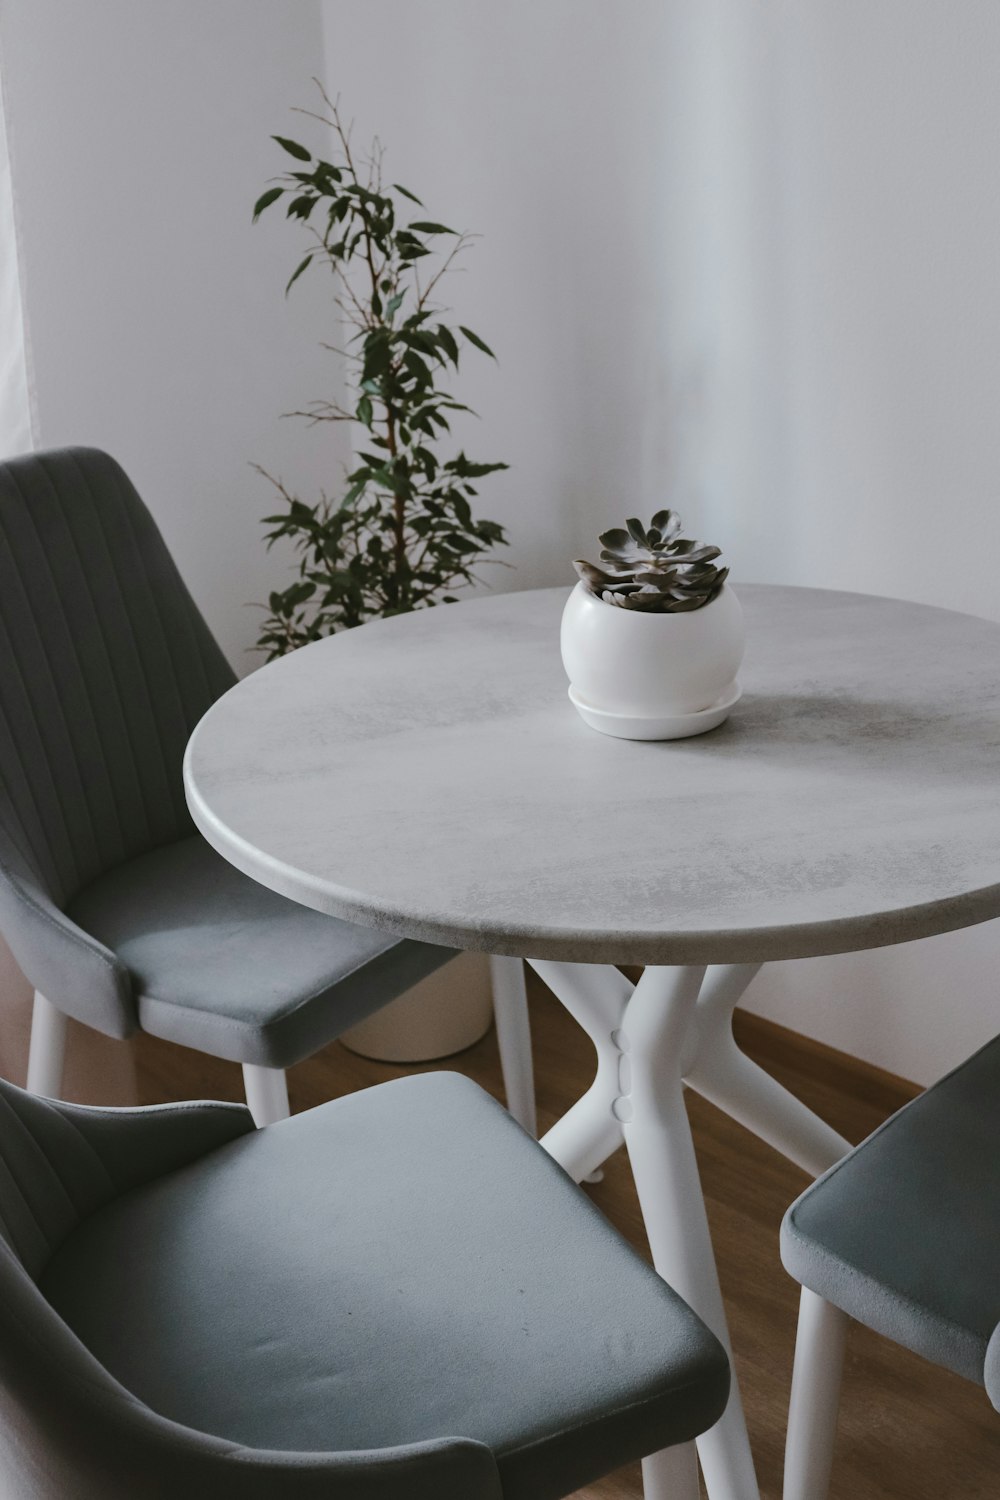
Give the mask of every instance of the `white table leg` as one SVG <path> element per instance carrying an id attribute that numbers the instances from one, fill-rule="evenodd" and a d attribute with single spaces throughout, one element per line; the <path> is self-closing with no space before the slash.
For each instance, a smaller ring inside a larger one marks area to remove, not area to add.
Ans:
<path id="1" fill-rule="evenodd" d="M 793 1161 L 815 1176 L 848 1151 L 850 1144 L 740 1051 L 732 1034 L 732 1013 L 761 966 L 648 967 L 634 989 L 614 967 L 532 961 L 532 966 L 593 1040 L 597 1053 L 597 1072 L 591 1088 L 545 1136 L 542 1143 L 578 1182 L 626 1142 L 655 1266 L 730 1349 L 728 1332 L 683 1094 L 682 1080 Z M 710 1500 L 758 1500 L 759 1495 L 736 1381 L 721 1421 L 698 1440 L 697 1450 Z M 697 1482 L 689 1446 L 650 1456 L 642 1465 L 646 1500 L 696 1500 Z"/>
<path id="2" fill-rule="evenodd" d="M 622 1039 L 630 1065 L 625 1074 L 629 1086 L 617 1102 L 655 1267 L 699 1314 L 729 1350 L 730 1343 L 693 1144 L 684 1103 L 681 1070 L 690 1029 L 694 1021 L 704 968 L 647 968 L 625 1010 Z M 728 1408 L 718 1423 L 698 1440 L 698 1451 L 710 1500 L 756 1500 L 758 1491 L 738 1387 L 734 1380 Z M 646 1500 L 668 1500 L 672 1479 L 670 1458 L 657 1455 L 645 1462 Z"/>
<path id="3" fill-rule="evenodd" d="M 575 1181 L 580 1182 L 591 1175 L 623 1142 L 622 1124 L 614 1114 L 614 1104 L 621 1091 L 619 1078 L 622 1054 L 617 1044 L 624 1012 L 634 989 L 630 982 L 613 966 L 576 965 L 545 961 L 532 961 L 532 967 L 591 1038 L 597 1053 L 597 1071 L 591 1088 L 547 1133 L 541 1143 Z"/>
<path id="4" fill-rule="evenodd" d="M 697 1007 L 695 1045 L 687 1049 L 684 1066 L 685 1082 L 739 1123 L 815 1177 L 822 1173 L 851 1148 L 848 1142 L 738 1048 L 731 1028 L 734 1009 L 761 965 L 734 965 L 709 968 Z"/>

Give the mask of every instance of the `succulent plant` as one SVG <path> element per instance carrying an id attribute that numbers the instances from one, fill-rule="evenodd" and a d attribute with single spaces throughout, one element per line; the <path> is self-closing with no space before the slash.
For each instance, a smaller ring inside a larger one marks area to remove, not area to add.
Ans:
<path id="1" fill-rule="evenodd" d="M 704 607 L 718 595 L 728 574 L 728 569 L 714 566 L 721 549 L 681 537 L 682 520 L 672 509 L 659 510 L 646 529 L 636 517 L 627 520 L 625 529 L 616 528 L 601 534 L 601 565 L 595 565 L 581 559 L 573 561 L 575 569 L 589 591 L 608 604 L 639 611 L 665 613 L 690 611 Z"/>

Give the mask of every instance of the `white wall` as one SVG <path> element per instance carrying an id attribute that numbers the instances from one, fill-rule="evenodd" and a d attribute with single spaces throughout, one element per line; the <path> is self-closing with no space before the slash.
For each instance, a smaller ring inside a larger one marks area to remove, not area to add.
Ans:
<path id="1" fill-rule="evenodd" d="M 318 286 L 304 283 L 286 304 L 282 290 L 296 261 L 297 239 L 278 217 L 250 228 L 251 206 L 283 156 L 268 135 L 291 132 L 290 105 L 303 96 L 323 57 L 317 0 L 278 6 L 263 0 L 178 0 L 156 5 L 110 0 L 72 6 L 57 0 L 1 0 L 0 26 L 40 447 L 79 441 L 105 447 L 122 461 L 155 515 L 208 621 L 241 670 L 256 662 L 241 655 L 256 635 L 258 615 L 246 607 L 285 577 L 283 564 L 265 557 L 258 517 L 275 510 L 271 488 L 247 467 L 255 459 L 311 492 L 337 484 L 341 450 L 333 428 L 306 431 L 280 415 L 336 383 L 338 365 L 316 345 L 333 332 Z"/>
<path id="2" fill-rule="evenodd" d="M 665 79 L 675 141 L 686 140 L 690 174 L 673 173 L 675 221 L 668 334 L 675 385 L 694 380 L 694 420 L 683 436 L 686 469 L 705 476 L 713 530 L 737 543 L 739 568 L 751 576 L 915 598 L 1000 619 L 1000 100 L 1000 9 L 988 0 L 810 0 L 748 7 L 737 0 L 705 0 L 704 5 L 674 5 L 675 32 Z M 991 925 L 877 954 L 841 957 L 766 970 L 750 994 L 754 1008 L 912 1078 L 928 1081 L 1000 1029 L 1000 926 Z"/>
<path id="3" fill-rule="evenodd" d="M 666 139 L 658 123 L 668 11 L 659 3 L 606 4 L 604 0 L 506 0 L 501 6 L 479 0 L 326 0 L 327 82 L 364 144 L 377 132 L 386 147 L 388 175 L 417 192 L 434 218 L 483 236 L 443 292 L 461 320 L 480 332 L 498 355 L 498 368 L 471 354 L 463 358 L 462 392 L 483 418 L 461 431 L 471 455 L 508 461 L 512 471 L 482 485 L 480 511 L 509 525 L 511 574 L 488 570 L 492 587 L 523 588 L 575 579 L 570 564 L 610 516 L 624 507 L 653 510 L 661 503 L 670 447 L 662 265 Z"/>

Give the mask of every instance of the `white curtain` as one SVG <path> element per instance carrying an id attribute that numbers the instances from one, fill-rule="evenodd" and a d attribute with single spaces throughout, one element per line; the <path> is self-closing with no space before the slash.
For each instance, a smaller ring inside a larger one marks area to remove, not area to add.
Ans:
<path id="1" fill-rule="evenodd" d="M 29 450 L 33 445 L 25 334 L 14 208 L 13 185 L 8 146 L 7 120 L 4 105 L 2 39 L 0 37 L 0 458 Z"/>
<path id="2" fill-rule="evenodd" d="M 0 459 L 32 447 L 23 319 L 13 207 L 13 197 L 3 96 L 2 60 L 0 56 Z M 23 1064 L 26 1053 L 30 1000 L 30 991 L 3 942 L 0 938 L 0 1073 L 23 1082 Z"/>
<path id="3" fill-rule="evenodd" d="M 13 182 L 9 151 L 8 118 L 4 107 L 2 39 L 0 35 L 0 461 L 36 447 L 16 229 Z M 69 1047 L 64 1095 L 84 1102 L 129 1104 L 137 1101 L 137 1085 L 131 1049 L 89 1030 L 73 1027 Z M 32 991 L 0 936 L 0 1075 L 21 1084 L 25 1079 Z"/>

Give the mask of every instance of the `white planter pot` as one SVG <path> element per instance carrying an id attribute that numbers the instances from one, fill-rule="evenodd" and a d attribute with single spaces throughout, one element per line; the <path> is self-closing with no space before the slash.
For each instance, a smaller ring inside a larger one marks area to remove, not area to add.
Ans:
<path id="1" fill-rule="evenodd" d="M 673 738 L 700 732 L 719 724 L 740 694 L 736 679 L 744 652 L 745 639 L 742 610 L 734 591 L 726 584 L 711 603 L 695 611 L 659 614 L 623 609 L 600 600 L 581 581 L 572 591 L 562 617 L 561 640 L 562 659 L 571 685 L 571 698 L 583 717 L 596 728 L 625 738 Z"/>
<path id="2" fill-rule="evenodd" d="M 395 1063 L 414 1063 L 443 1058 L 467 1049 L 483 1037 L 494 1020 L 488 955 L 469 952 L 460 954 L 398 998 L 341 1035 L 340 1040 L 350 1050 L 368 1058 Z"/>

